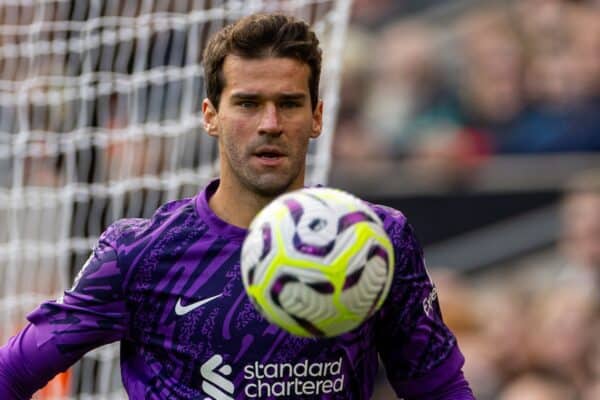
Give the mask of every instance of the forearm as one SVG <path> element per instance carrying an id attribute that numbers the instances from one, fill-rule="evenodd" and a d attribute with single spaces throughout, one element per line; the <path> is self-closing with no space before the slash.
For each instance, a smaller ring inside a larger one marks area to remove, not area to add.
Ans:
<path id="1" fill-rule="evenodd" d="M 459 373 L 444 385 L 434 391 L 436 392 L 430 393 L 423 397 L 415 398 L 414 400 L 474 400 L 475 398 L 466 380 L 462 371 L 459 371 Z M 412 397 L 405 400 L 413 400 Z"/>
<path id="2" fill-rule="evenodd" d="M 399 398 L 406 400 L 474 400 L 475 398 L 466 380 L 462 371 L 462 367 L 464 363 L 464 357 L 456 345 L 452 351 L 441 364 L 418 377 L 414 377 L 402 379 L 400 375 L 393 374 L 399 370 L 392 367 L 386 367 L 388 373 L 388 377 Z"/>
<path id="3" fill-rule="evenodd" d="M 52 341 L 48 341 L 39 345 L 36 340 L 36 325 L 29 324 L 19 334 L 14 337 L 4 346 L 0 348 L 0 399 L 30 399 L 37 390 L 45 386 L 47 382 L 57 374 L 65 370 L 81 356 L 77 354 L 64 355 L 59 352 Z"/>
<path id="4" fill-rule="evenodd" d="M 0 398 L 9 400 L 16 399 L 25 399 L 29 398 L 24 391 L 22 385 L 17 383 L 17 379 L 14 377 L 13 373 L 9 371 L 8 365 L 3 361 L 1 353 L 0 354 Z"/>

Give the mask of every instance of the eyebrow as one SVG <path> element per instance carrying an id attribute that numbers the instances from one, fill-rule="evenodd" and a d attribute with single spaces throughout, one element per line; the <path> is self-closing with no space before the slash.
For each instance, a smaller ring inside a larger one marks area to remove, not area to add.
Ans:
<path id="1" fill-rule="evenodd" d="M 289 93 L 284 93 L 276 96 L 278 100 L 302 100 L 308 97 L 306 93 L 302 92 L 293 92 Z M 232 94 L 231 99 L 234 100 L 257 100 L 263 97 L 262 95 L 255 93 L 249 93 L 241 92 L 239 93 Z"/>

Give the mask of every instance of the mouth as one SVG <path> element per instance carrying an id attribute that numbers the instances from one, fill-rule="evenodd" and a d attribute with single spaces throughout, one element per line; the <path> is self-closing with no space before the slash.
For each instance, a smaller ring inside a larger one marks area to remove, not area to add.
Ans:
<path id="1" fill-rule="evenodd" d="M 259 159 L 262 164 L 269 166 L 274 166 L 280 163 L 286 156 L 286 155 L 283 151 L 276 147 L 270 146 L 265 146 L 257 149 L 253 154 L 253 156 Z"/>
<path id="2" fill-rule="evenodd" d="M 254 152 L 253 155 L 260 158 L 270 159 L 274 159 L 281 158 L 286 156 L 284 152 L 283 152 L 279 149 L 275 147 L 261 147 Z"/>

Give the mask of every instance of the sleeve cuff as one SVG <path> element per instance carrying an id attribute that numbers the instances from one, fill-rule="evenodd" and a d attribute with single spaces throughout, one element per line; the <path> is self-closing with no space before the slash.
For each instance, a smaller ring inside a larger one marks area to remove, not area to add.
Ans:
<path id="1" fill-rule="evenodd" d="M 408 398 L 415 397 L 434 392 L 437 388 L 441 387 L 451 379 L 456 376 L 461 369 L 464 363 L 464 357 L 456 344 L 447 358 L 437 367 L 424 376 L 410 379 L 405 381 L 396 381 L 392 384 L 398 394 Z"/>

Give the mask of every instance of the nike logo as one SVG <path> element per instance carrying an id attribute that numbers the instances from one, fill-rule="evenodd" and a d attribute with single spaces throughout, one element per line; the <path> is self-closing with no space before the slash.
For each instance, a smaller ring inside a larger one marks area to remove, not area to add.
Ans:
<path id="1" fill-rule="evenodd" d="M 185 315 L 199 307 L 205 304 L 222 296 L 222 293 L 208 298 L 206 298 L 198 301 L 184 306 L 181 303 L 181 296 L 178 300 L 175 306 L 175 313 L 179 316 Z"/>

